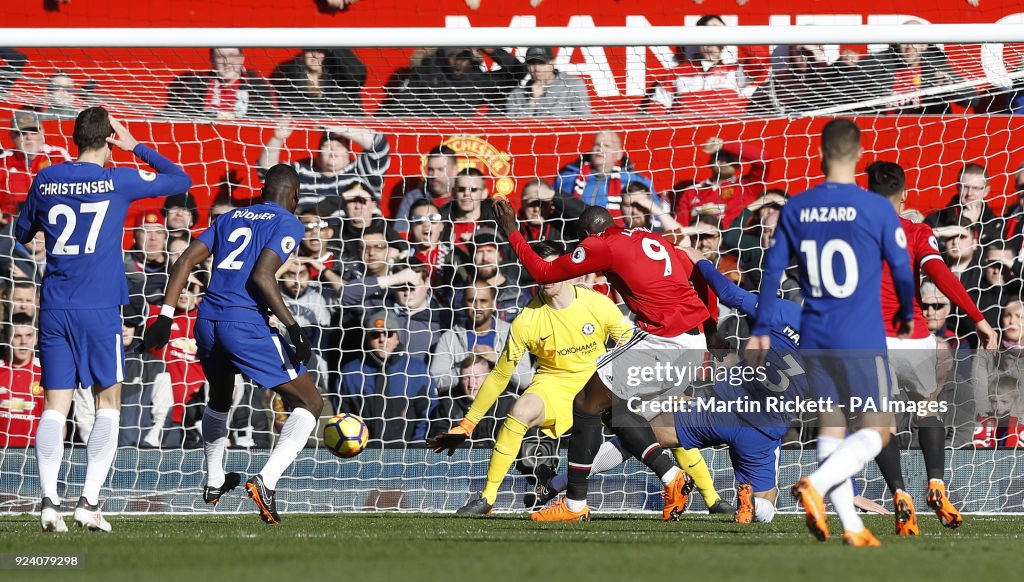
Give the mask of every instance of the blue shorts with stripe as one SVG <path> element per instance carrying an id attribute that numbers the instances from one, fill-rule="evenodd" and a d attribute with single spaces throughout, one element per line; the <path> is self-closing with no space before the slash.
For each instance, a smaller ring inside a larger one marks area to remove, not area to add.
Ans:
<path id="1" fill-rule="evenodd" d="M 675 412 L 675 428 L 681 447 L 688 449 L 727 445 L 737 483 L 750 483 L 754 491 L 767 491 L 776 487 L 781 442 L 750 426 L 744 425 L 738 420 L 734 422 L 702 422 L 700 417 L 707 415 L 690 412 Z"/>
<path id="2" fill-rule="evenodd" d="M 807 371 L 807 382 L 811 389 L 811 397 L 815 399 L 830 399 L 835 403 L 844 406 L 847 413 L 852 414 L 872 410 L 866 407 L 872 405 L 876 411 L 883 409 L 882 400 L 891 398 L 893 394 L 893 381 L 885 348 L 872 350 L 807 350 L 802 353 Z M 852 408 L 859 402 L 859 409 Z"/>
<path id="3" fill-rule="evenodd" d="M 107 387 L 122 382 L 124 378 L 121 307 L 78 310 L 44 309 L 39 312 L 39 334 L 41 377 L 41 384 L 44 389 L 71 389 L 96 386 Z"/>
<path id="4" fill-rule="evenodd" d="M 297 378 L 307 372 L 305 365 L 294 366 L 291 361 L 293 351 L 290 345 L 281 339 L 275 330 L 265 324 L 199 319 L 194 327 L 199 359 L 207 377 L 217 377 L 226 373 L 241 373 L 264 388 L 274 388 Z"/>

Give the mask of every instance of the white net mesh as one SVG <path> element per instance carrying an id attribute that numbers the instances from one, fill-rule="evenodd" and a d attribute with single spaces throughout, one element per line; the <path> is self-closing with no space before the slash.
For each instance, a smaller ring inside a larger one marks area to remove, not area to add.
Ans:
<path id="1" fill-rule="evenodd" d="M 821 180 L 816 143 L 825 112 L 850 112 L 864 131 L 865 160 L 895 160 L 907 170 L 908 204 L 937 227 L 965 227 L 978 246 L 944 253 L 1005 343 L 991 370 L 1018 375 L 1021 215 L 1015 174 L 1024 142 L 1016 116 L 1020 46 L 946 44 L 941 46 L 606 47 L 538 49 L 217 49 L 4 49 L 1 116 L 20 120 L 19 144 L 4 135 L 0 195 L 8 219 L 15 214 L 32 172 L 67 155 L 75 112 L 98 103 L 128 122 L 136 137 L 182 165 L 196 183 L 184 211 L 161 211 L 161 201 L 141 202 L 125 228 L 126 263 L 136 324 L 162 296 L 167 264 L 213 216 L 258 196 L 261 169 L 278 161 L 294 163 L 304 179 L 299 215 L 308 228 L 300 257 L 280 274 L 288 304 L 317 346 L 312 370 L 329 410 L 363 415 L 371 429 L 371 448 L 352 460 L 338 461 L 312 441 L 282 482 L 282 510 L 322 511 L 391 508 L 427 511 L 453 509 L 481 488 L 496 428 L 534 372 L 526 361 L 469 448 L 448 459 L 423 449 L 424 439 L 458 421 L 469 407 L 472 378 L 487 370 L 472 354 L 492 359 L 501 351 L 508 324 L 534 293 L 532 284 L 503 244 L 498 255 L 486 251 L 494 227 L 484 202 L 448 202 L 451 195 L 508 196 L 520 211 L 527 237 L 575 240 L 573 223 L 582 203 L 604 204 L 632 225 L 649 218 L 631 187 L 655 193 L 656 227 L 704 247 L 726 275 L 748 289 L 758 288 L 763 235 L 785 198 Z M 108 510 L 198 511 L 203 471 L 198 426 L 206 396 L 193 340 L 184 334 L 167 353 L 128 356 L 121 435 Z M 34 313 L 33 297 L 45 266 L 33 248 L 14 244 L 9 223 L 1 233 L 6 357 L 0 399 L 0 508 L 25 510 L 39 494 L 30 429 L 42 406 L 37 381 L 25 367 L 27 340 L 14 313 Z M 984 400 L 950 419 L 948 475 L 952 500 L 970 511 L 1023 511 L 1017 408 L 998 419 Z M 232 412 L 229 469 L 256 474 L 279 431 L 285 408 L 265 392 L 240 379 Z M 592 505 L 603 510 L 653 509 L 660 487 L 635 461 L 593 485 Z M 78 494 L 91 415 L 88 398 L 79 398 L 70 421 L 68 495 Z M 797 420 L 785 441 L 779 482 L 787 483 L 814 462 L 813 431 Z M 959 402 L 987 395 L 987 378 L 971 373 L 967 356 L 949 376 L 946 391 Z M 399 354 L 382 367 L 365 340 L 380 318 L 399 329 Z M 531 433 L 522 452 L 523 468 L 565 457 L 557 444 Z M 953 349 L 972 342 L 971 328 L 955 310 L 933 320 Z M 959 174 L 969 162 L 985 168 L 984 206 L 956 203 L 971 187 Z M 708 463 L 724 496 L 734 487 L 725 451 L 707 451 Z M 748 334 L 744 319 L 723 309 L 720 328 L 734 351 Z M 925 481 L 920 455 L 914 448 L 903 454 L 908 486 L 917 494 Z M 516 470 L 499 497 L 498 508 L 512 508 L 528 483 Z M 494 288 L 494 313 L 470 308 L 478 279 Z M 859 481 L 864 495 L 882 500 L 884 485 L 872 467 Z M 40 135 L 46 146 L 28 164 L 18 150 Z M 400 274 L 408 266 L 427 275 L 426 285 Z M 484 177 L 453 177 L 464 168 L 477 168 Z M 904 445 L 917 446 L 913 430 L 902 431 Z M 604 291 L 602 277 L 587 282 Z"/>

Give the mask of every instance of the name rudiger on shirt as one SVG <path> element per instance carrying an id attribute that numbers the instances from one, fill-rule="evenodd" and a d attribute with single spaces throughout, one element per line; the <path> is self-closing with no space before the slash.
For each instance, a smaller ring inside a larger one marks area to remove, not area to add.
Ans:
<path id="1" fill-rule="evenodd" d="M 45 196 L 68 196 L 98 194 L 110 193 L 115 190 L 113 178 L 112 179 L 102 180 L 83 182 L 59 182 L 39 184 L 37 187 L 39 194 Z"/>
<path id="2" fill-rule="evenodd" d="M 256 213 L 246 209 L 234 211 L 231 216 L 232 219 L 237 219 L 242 218 L 250 220 L 269 220 L 274 218 L 278 214 L 271 212 Z"/>

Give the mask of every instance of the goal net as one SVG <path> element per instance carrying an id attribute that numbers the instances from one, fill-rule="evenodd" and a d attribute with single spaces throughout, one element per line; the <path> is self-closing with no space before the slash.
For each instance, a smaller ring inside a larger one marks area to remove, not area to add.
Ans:
<path id="1" fill-rule="evenodd" d="M 499 423 L 535 374 L 526 360 L 468 445 L 449 457 L 427 450 L 424 440 L 460 421 L 505 341 L 508 326 L 536 290 L 495 228 L 487 199 L 508 197 L 529 237 L 573 242 L 581 204 L 604 204 L 625 225 L 649 226 L 703 250 L 726 276 L 751 291 L 760 284 L 762 250 L 788 197 L 822 181 L 817 146 L 822 125 L 835 114 L 853 117 L 863 130 L 864 161 L 897 161 L 907 172 L 906 218 L 933 226 L 943 254 L 1001 338 L 998 351 L 978 354 L 971 320 L 932 286 L 921 297 L 941 350 L 939 376 L 947 429 L 947 481 L 952 502 L 969 512 L 1024 512 L 1024 352 L 1021 261 L 1024 136 L 1021 126 L 1021 16 L 1005 5 L 976 15 L 952 0 L 922 11 L 928 18 L 881 14 L 779 20 L 758 9 L 702 20 L 700 14 L 628 15 L 615 22 L 519 18 L 439 0 L 444 20 L 417 20 L 391 2 L 365 2 L 305 19 L 284 8 L 279 22 L 242 17 L 242 26 L 328 26 L 322 19 L 350 16 L 354 25 L 431 26 L 435 29 L 368 29 L 181 30 L 178 44 L 166 28 L 135 32 L 39 29 L 0 53 L 0 118 L 13 129 L 0 134 L 0 195 L 5 225 L 0 231 L 4 358 L 0 391 L 0 511 L 31 511 L 40 494 L 31 433 L 43 402 L 32 364 L 38 289 L 46 265 L 40 245 L 16 243 L 12 225 L 33 173 L 70 155 L 74 115 L 84 106 L 103 105 L 138 137 L 184 167 L 195 183 L 188 199 L 139 201 L 125 227 L 126 271 L 133 294 L 124 319 L 139 341 L 151 305 L 161 299 L 169 262 L 216 216 L 258 198 L 263 168 L 278 162 L 294 163 L 305 181 L 298 211 L 307 229 L 296 260 L 279 273 L 286 301 L 317 347 L 310 368 L 325 399 L 324 418 L 342 410 L 363 416 L 371 430 L 371 445 L 354 459 L 336 459 L 314 437 L 279 483 L 282 511 L 453 511 L 482 489 Z M 193 338 L 183 333 L 164 351 L 139 355 L 128 340 L 120 442 L 105 498 L 107 511 L 206 512 L 199 493 L 205 477 L 199 421 L 207 396 Z M 265 462 L 289 411 L 270 393 L 239 377 L 231 415 L 227 470 L 255 474 Z M 661 484 L 635 460 L 592 481 L 590 503 L 598 511 L 657 510 Z M 519 510 L 537 464 L 564 469 L 565 444 L 532 430 L 498 496 L 497 510 Z M 61 493 L 70 499 L 80 493 L 93 406 L 82 393 L 69 420 Z M 813 422 L 798 415 L 783 441 L 778 482 L 788 484 L 816 464 Z M 70 12 L 76 3 L 58 6 L 59 27 L 183 25 L 170 16 L 118 14 L 91 1 L 98 18 Z M 913 421 L 904 415 L 898 428 L 908 489 L 920 497 L 927 482 Z M 726 352 L 736 353 L 750 334 L 747 318 L 723 306 L 718 323 Z M 730 501 L 736 489 L 727 450 L 703 450 L 720 494 Z M 860 495 L 888 504 L 885 485 L 873 463 L 855 480 Z M 181 301 L 185 313 L 201 301 L 205 279 L 199 275 Z M 39 14 L 13 14 L 13 26 L 42 26 Z M 615 298 L 603 276 L 582 282 Z M 245 510 L 240 496 L 222 500 L 220 509 Z M 116 165 L 139 164 L 118 151 Z M 263 48 L 265 44 L 327 48 Z M 786 495 L 779 508 L 794 509 Z"/>

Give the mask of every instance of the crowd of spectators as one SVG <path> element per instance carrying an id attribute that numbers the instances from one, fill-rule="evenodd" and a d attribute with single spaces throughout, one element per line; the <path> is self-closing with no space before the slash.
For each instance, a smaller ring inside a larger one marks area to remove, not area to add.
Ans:
<path id="1" fill-rule="evenodd" d="M 411 177 L 395 211 L 385 218 L 381 192 L 392 158 L 387 134 L 344 126 L 328 126 L 311 157 L 291 162 L 301 178 L 298 216 L 306 231 L 297 253 L 278 273 L 285 301 L 313 345 L 312 373 L 332 412 L 353 412 L 367 419 L 375 445 L 415 444 L 459 421 L 504 347 L 512 320 L 534 297 L 533 285 L 493 223 L 495 178 L 442 143 L 424 149 L 424 175 Z M 619 132 L 598 131 L 584 153 L 550 169 L 552 178 L 536 177 L 521 182 L 520 230 L 528 241 L 578 242 L 574 223 L 586 205 L 605 206 L 622 227 L 655 229 L 677 244 L 699 248 L 727 277 L 748 290 L 760 287 L 760 262 L 790 193 L 765 188 L 772 152 L 714 137 L 703 145 L 707 165 L 701 180 L 658 189 L 653 169 L 635 166 Z M 927 215 L 907 213 L 932 227 L 945 259 L 1002 338 L 998 351 L 965 357 L 977 344 L 972 322 L 927 281 L 921 288 L 925 314 L 944 358 L 940 368 L 950 400 L 960 403 L 950 438 L 953 445 L 1000 446 L 1018 442 L 1017 418 L 1024 417 L 1024 311 L 1021 266 L 1024 219 L 1024 164 L 1018 170 L 1013 202 L 1003 216 L 996 215 L 988 168 L 968 163 L 960 171 L 949 205 Z M 847 53 L 830 63 L 820 46 L 787 46 L 780 66 L 771 55 L 750 48 L 732 56 L 721 45 L 679 49 L 675 68 L 658 77 L 642 107 L 648 113 L 677 113 L 707 100 L 710 93 L 732 92 L 760 114 L 786 114 L 894 94 L 907 98 L 886 102 L 886 111 L 946 111 L 950 102 L 969 106 L 973 97 L 958 89 L 938 105 L 915 94 L 920 89 L 955 84 L 960 80 L 935 46 L 902 45 L 862 58 Z M 178 302 L 172 339 L 162 350 L 137 354 L 139 338 L 162 295 L 170 268 L 192 238 L 206 227 L 199 215 L 208 210 L 210 222 L 235 207 L 231 197 L 217 198 L 204 209 L 188 194 L 168 198 L 161 209 L 139 214 L 124 261 L 132 302 L 124 308 L 123 347 L 127 357 L 120 444 L 143 447 L 197 447 L 206 389 L 191 330 L 208 280 L 209 264 L 189 281 Z M 71 78 L 62 72 L 51 79 L 52 101 L 47 112 L 16 111 L 10 130 L 14 147 L 0 155 L 0 320 L 3 324 L 0 370 L 0 446 L 29 446 L 41 405 L 34 325 L 46 256 L 41 236 L 25 247 L 13 241 L 11 226 L 37 169 L 71 159 L 67 150 L 47 144 L 40 120 L 69 116 L 80 101 Z M 554 50 L 534 46 L 521 61 L 501 49 L 460 48 L 421 52 L 409 70 L 395 78 L 381 112 L 391 115 L 473 115 L 485 111 L 513 116 L 583 116 L 592 113 L 584 81 L 558 70 Z M 170 86 L 167 112 L 194 117 L 344 116 L 358 112 L 367 69 L 351 50 L 306 49 L 276 69 L 269 82 L 246 68 L 242 49 L 211 49 L 211 71 L 184 74 Z M 268 446 L 281 404 L 239 378 L 231 423 L 231 441 L 238 446 Z M 294 126 L 284 117 L 252 163 L 258 174 L 277 163 Z M 738 352 L 748 328 L 743 318 L 722 307 L 719 345 Z M 528 356 L 519 362 L 508 391 L 495 406 L 499 417 L 531 382 L 534 370 Z M 90 401 L 78 399 L 67 438 L 84 442 L 91 427 Z M 616 298 L 600 274 L 580 282 Z M 800 297 L 794 274 L 782 282 L 787 298 Z M 857 94 L 842 88 L 858 75 L 869 75 L 873 83 L 857 83 Z M 494 438 L 494 423 L 481 426 L 480 439 Z M 721 26 L 721 19 L 708 18 L 701 26 Z"/>
<path id="2" fill-rule="evenodd" d="M 612 104 L 592 107 L 593 90 L 585 79 L 560 68 L 572 64 L 550 47 L 530 47 L 518 57 L 501 48 L 461 47 L 413 50 L 408 62 L 393 71 L 384 86 L 368 86 L 369 67 L 353 49 L 304 48 L 263 75 L 246 65 L 246 52 L 239 48 L 214 48 L 209 51 L 209 68 L 181 73 L 168 84 L 161 114 L 187 118 L 254 119 L 288 116 L 303 118 L 334 118 L 360 115 L 434 117 L 506 116 L 511 117 L 583 117 L 598 113 L 645 113 L 654 115 L 785 116 L 832 109 L 885 113 L 945 113 L 964 109 L 990 113 L 1018 113 L 1024 100 L 1020 86 L 1004 88 L 971 82 L 983 70 L 980 62 L 959 61 L 956 67 L 938 44 L 892 44 L 871 53 L 858 46 L 827 51 L 824 45 L 780 45 L 776 47 L 708 45 L 672 47 L 671 62 L 656 60 L 648 64 L 646 87 L 638 105 Z M 65 118 L 95 99 L 97 81 L 84 78 L 80 86 L 69 72 L 59 71 L 50 76 L 40 108 L 48 118 Z M 28 59 L 16 49 L 0 48 L 0 97 L 18 79 Z M 705 27 L 725 27 L 722 17 L 706 14 L 695 25 Z M 977 69 L 977 75 L 961 76 L 964 69 Z"/>

